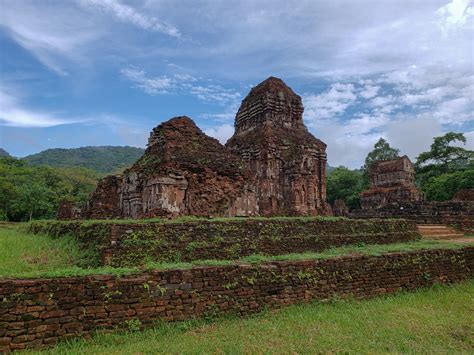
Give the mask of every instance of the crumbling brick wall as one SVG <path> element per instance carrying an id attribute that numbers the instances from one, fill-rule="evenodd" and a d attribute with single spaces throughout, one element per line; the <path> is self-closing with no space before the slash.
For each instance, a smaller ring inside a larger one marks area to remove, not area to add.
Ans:
<path id="1" fill-rule="evenodd" d="M 76 236 L 81 244 L 87 247 L 99 247 L 103 263 L 116 266 L 138 265 L 149 259 L 157 261 L 186 261 L 212 259 L 233 259 L 254 254 L 277 255 L 312 251 L 317 252 L 333 247 L 358 244 L 386 244 L 417 240 L 419 236 L 415 222 L 402 220 L 361 220 L 339 219 L 335 220 L 319 219 L 245 219 L 241 220 L 217 221 L 196 221 L 165 223 L 108 223 L 84 224 L 80 222 L 38 222 L 31 225 L 32 231 L 36 233 L 44 232 L 54 236 L 59 236 L 70 233 Z"/>
<path id="2" fill-rule="evenodd" d="M 173 218 L 190 215 L 208 217 L 263 216 L 304 216 L 329 215 L 329 207 L 326 201 L 326 144 L 312 135 L 305 126 L 303 120 L 303 106 L 301 98 L 279 78 L 271 77 L 254 87 L 243 101 L 235 120 L 236 132 L 225 146 L 201 131 L 189 117 L 181 116 L 170 119 L 152 130 L 145 154 L 121 175 L 105 177 L 99 183 L 82 215 L 89 219 L 166 217 Z"/>
<path id="3" fill-rule="evenodd" d="M 390 204 L 375 210 L 360 210 L 352 211 L 350 216 L 356 218 L 402 218 L 414 221 L 419 224 L 444 224 L 449 225 L 459 230 L 469 233 L 474 233 L 474 201 L 447 201 L 445 202 L 402 203 Z"/>
<path id="4" fill-rule="evenodd" d="M 151 271 L 122 277 L 109 275 L 22 280 L 8 279 L 0 280 L 0 352 L 5 351 L 54 345 L 58 340 L 79 336 L 87 336 L 99 329 L 113 329 L 118 326 L 127 326 L 128 322 L 149 326 L 158 320 L 177 321 L 203 316 L 229 313 L 246 314 L 259 311 L 267 307 L 274 308 L 315 299 L 321 300 L 352 295 L 357 298 L 365 298 L 442 283 L 462 281 L 474 277 L 474 247 L 460 249 L 430 250 L 401 253 L 392 253 L 379 256 L 349 256 L 323 260 L 273 262 L 264 264 L 209 267 L 200 267 L 184 270 Z"/>

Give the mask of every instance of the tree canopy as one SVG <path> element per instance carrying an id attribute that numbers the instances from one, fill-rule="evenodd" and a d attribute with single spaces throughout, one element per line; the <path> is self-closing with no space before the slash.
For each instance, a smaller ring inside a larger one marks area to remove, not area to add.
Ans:
<path id="1" fill-rule="evenodd" d="M 336 199 L 343 199 L 349 209 L 354 209 L 359 207 L 359 194 L 364 188 L 364 182 L 362 172 L 357 170 L 351 170 L 345 167 L 341 166 L 333 169 L 328 175 L 327 180 L 327 194 L 328 200 L 332 205 Z"/>
<path id="2" fill-rule="evenodd" d="M 369 152 L 365 160 L 364 169 L 367 171 L 373 163 L 377 161 L 394 159 L 398 157 L 400 152 L 399 149 L 393 148 L 390 145 L 385 139 L 381 138 L 375 143 L 373 150 Z"/>
<path id="3" fill-rule="evenodd" d="M 33 219 L 51 218 L 55 217 L 59 202 L 64 199 L 70 199 L 80 204 L 85 202 L 94 188 L 99 177 L 96 172 L 82 168 L 54 168 L 43 166 L 36 167 L 27 165 L 24 161 L 12 158 L 0 158 L 0 220 L 23 221 Z"/>
<path id="4" fill-rule="evenodd" d="M 416 166 L 419 173 L 423 174 L 430 173 L 430 176 L 436 176 L 444 173 L 448 173 L 474 167 L 474 151 L 468 150 L 458 145 L 461 144 L 466 144 L 466 139 L 462 133 L 449 132 L 442 136 L 434 138 L 429 151 L 427 152 L 423 152 L 417 157 Z"/>
<path id="5" fill-rule="evenodd" d="M 465 188 L 474 188 L 474 151 L 468 150 L 459 145 L 466 143 L 466 139 L 463 133 L 449 132 L 442 136 L 434 137 L 429 151 L 420 153 L 415 164 L 417 175 L 417 182 L 426 194 L 427 200 L 431 200 L 442 201 L 451 199 L 458 190 Z"/>
<path id="6" fill-rule="evenodd" d="M 429 179 L 423 184 L 422 188 L 425 193 L 427 200 L 432 201 L 444 201 L 451 200 L 456 192 L 462 189 L 470 189 L 474 188 L 474 169 L 469 169 L 471 170 L 460 171 L 452 173 L 443 174 Z"/>

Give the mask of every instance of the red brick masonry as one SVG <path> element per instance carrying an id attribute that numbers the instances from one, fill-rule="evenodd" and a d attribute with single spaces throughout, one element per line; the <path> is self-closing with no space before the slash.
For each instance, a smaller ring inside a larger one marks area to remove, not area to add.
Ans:
<path id="1" fill-rule="evenodd" d="M 107 275 L 22 280 L 6 279 L 0 280 L 0 351 L 38 347 L 55 344 L 60 339 L 88 335 L 100 328 L 126 327 L 131 320 L 139 320 L 142 325 L 150 325 L 157 320 L 173 321 L 232 312 L 240 314 L 245 314 L 258 311 L 265 307 L 273 308 L 314 299 L 324 300 L 336 296 L 344 297 L 350 295 L 361 298 L 393 293 L 399 290 L 411 290 L 436 283 L 457 282 L 474 277 L 474 246 L 456 250 L 429 250 L 401 253 L 391 253 L 380 256 L 348 256 L 324 260 L 274 262 L 264 264 L 209 267 L 197 267 L 185 270 L 152 271 L 122 277 Z"/>
<path id="2" fill-rule="evenodd" d="M 250 219 L 223 221 L 191 221 L 176 223 L 116 223 L 112 222 L 94 223 L 51 221 L 34 222 L 30 225 L 32 233 L 45 233 L 56 238 L 68 234 L 74 235 L 83 247 L 98 248 L 103 263 L 117 267 L 139 265 L 148 259 L 159 261 L 185 261 L 215 259 L 234 259 L 254 254 L 276 255 L 314 251 L 320 251 L 333 247 L 358 244 L 386 244 L 416 240 L 420 238 L 415 222 L 403 220 L 328 220 L 291 218 L 286 220 L 270 219 Z"/>

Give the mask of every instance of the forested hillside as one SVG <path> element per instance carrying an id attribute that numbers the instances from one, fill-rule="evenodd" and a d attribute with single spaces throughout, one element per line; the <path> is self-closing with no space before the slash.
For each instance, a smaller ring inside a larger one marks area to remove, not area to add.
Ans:
<path id="1" fill-rule="evenodd" d="M 77 167 L 67 168 L 56 168 L 45 166 L 31 166 L 19 159 L 4 157 L 0 157 L 0 220 L 23 221 L 34 219 L 55 218 L 59 201 L 66 199 L 72 200 L 80 205 L 85 203 L 89 195 L 94 189 L 99 178 L 99 174 L 92 170 Z"/>
<path id="2" fill-rule="evenodd" d="M 10 157 L 10 154 L 5 150 L 1 148 L 0 149 L 0 157 Z"/>
<path id="3" fill-rule="evenodd" d="M 53 149 L 49 149 L 39 153 L 28 156 L 22 159 L 29 164 L 37 166 L 42 165 L 46 165 L 54 167 L 80 167 L 90 169 L 102 174 L 112 173 L 131 165 L 143 154 L 144 149 L 140 148 L 125 146 L 126 147 L 114 146 L 90 146 L 81 148 L 65 149 L 59 148 Z"/>

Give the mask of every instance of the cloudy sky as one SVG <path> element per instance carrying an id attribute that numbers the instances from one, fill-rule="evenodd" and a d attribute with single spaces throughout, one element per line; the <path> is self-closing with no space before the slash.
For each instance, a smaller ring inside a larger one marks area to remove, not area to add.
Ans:
<path id="1" fill-rule="evenodd" d="M 145 146 L 149 131 L 159 123 L 177 115 L 189 115 L 207 133 L 225 142 L 233 132 L 233 120 L 238 107 L 250 88 L 271 75 L 280 77 L 302 96 L 305 106 L 305 123 L 313 134 L 327 143 L 329 164 L 359 167 L 373 144 L 382 136 L 413 159 L 420 152 L 428 149 L 433 137 L 451 130 L 465 132 L 469 148 L 474 149 L 474 81 L 473 52 L 474 6 L 471 0 L 243 0 L 0 0 L 0 146 L 16 156 L 23 156 L 49 148 L 94 145 L 122 145 Z"/>

